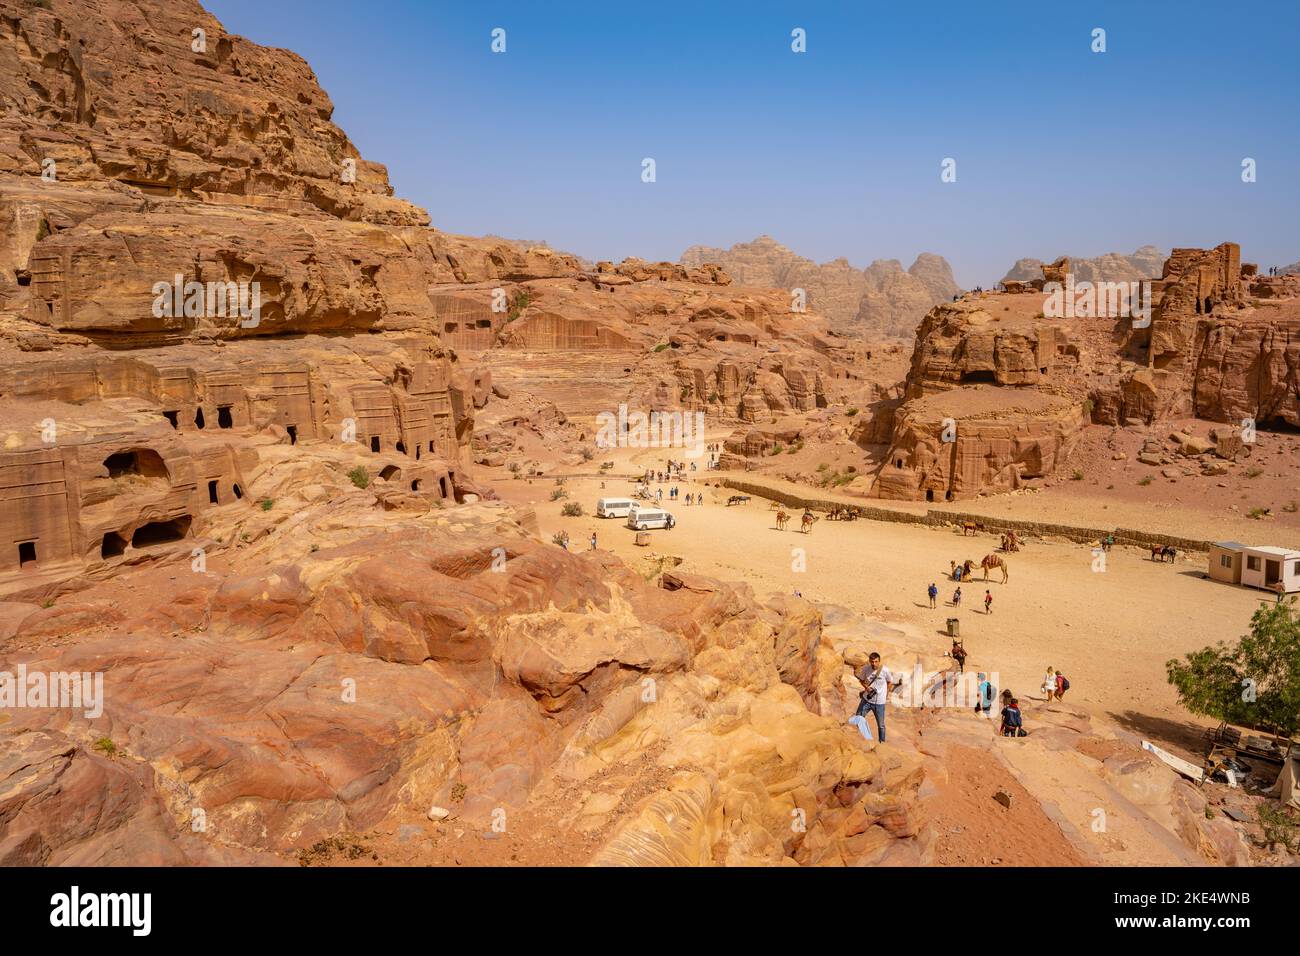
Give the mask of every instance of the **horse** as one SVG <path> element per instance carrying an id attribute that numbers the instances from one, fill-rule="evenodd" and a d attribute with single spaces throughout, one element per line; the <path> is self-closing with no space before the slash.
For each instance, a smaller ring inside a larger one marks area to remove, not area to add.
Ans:
<path id="1" fill-rule="evenodd" d="M 984 570 L 984 581 L 988 581 L 988 575 L 990 568 L 1000 568 L 1002 572 L 1002 583 L 1006 584 L 1009 578 L 1008 563 L 1001 557 L 995 554 L 989 554 L 982 559 L 981 564 Z"/>
<path id="2" fill-rule="evenodd" d="M 1151 545 L 1151 560 L 1163 562 L 1167 560 L 1172 563 L 1176 561 L 1177 554 L 1176 549 L 1168 545 Z"/>
<path id="3" fill-rule="evenodd" d="M 801 518 L 801 531 L 806 534 L 810 532 L 811 528 L 817 519 L 816 517 L 809 512 L 805 511 Z"/>
<path id="4" fill-rule="evenodd" d="M 963 536 L 972 536 L 976 535 L 979 526 L 974 522 L 962 522 L 962 528 Z"/>
<path id="5" fill-rule="evenodd" d="M 776 516 L 776 530 L 784 531 L 787 524 L 789 522 L 790 516 L 785 510 L 778 510 Z"/>
<path id="6" fill-rule="evenodd" d="M 729 507 L 735 504 L 740 504 L 748 502 L 750 500 L 750 496 L 746 495 L 733 495 L 728 498 L 727 505 Z"/>

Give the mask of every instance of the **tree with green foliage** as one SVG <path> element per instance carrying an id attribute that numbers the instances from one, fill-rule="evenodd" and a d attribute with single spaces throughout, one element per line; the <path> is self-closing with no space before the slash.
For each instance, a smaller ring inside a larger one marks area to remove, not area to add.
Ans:
<path id="1" fill-rule="evenodd" d="M 1290 604 L 1272 603 L 1260 607 L 1251 618 L 1251 631 L 1232 647 L 1223 642 L 1185 655 L 1185 660 L 1171 659 L 1166 663 L 1168 679 L 1177 691 L 1180 703 L 1192 712 L 1242 726 L 1258 727 L 1281 735 L 1293 735 L 1300 731 L 1300 617 Z"/>

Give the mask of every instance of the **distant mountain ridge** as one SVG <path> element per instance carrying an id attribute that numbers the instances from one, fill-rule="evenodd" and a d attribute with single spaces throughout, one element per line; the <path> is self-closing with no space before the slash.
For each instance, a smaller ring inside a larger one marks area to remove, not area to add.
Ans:
<path id="1" fill-rule="evenodd" d="M 922 252 L 905 272 L 899 260 L 877 260 L 864 270 L 857 269 L 842 257 L 820 264 L 797 254 L 768 235 L 762 235 L 750 242 L 735 244 L 729 249 L 693 245 L 680 255 L 680 263 L 693 268 L 709 262 L 721 265 L 740 285 L 805 290 L 809 307 L 827 317 L 836 330 L 879 337 L 910 339 L 924 314 L 937 303 L 950 301 L 960 290 L 944 257 Z"/>
<path id="2" fill-rule="evenodd" d="M 1168 254 L 1151 245 L 1144 245 L 1130 254 L 1113 252 L 1090 258 L 1070 256 L 1072 273 L 1076 281 L 1105 281 L 1118 282 L 1160 277 Z M 1029 281 L 1043 278 L 1041 267 L 1044 261 L 1034 258 L 1022 258 L 1017 261 L 1001 281 Z"/>

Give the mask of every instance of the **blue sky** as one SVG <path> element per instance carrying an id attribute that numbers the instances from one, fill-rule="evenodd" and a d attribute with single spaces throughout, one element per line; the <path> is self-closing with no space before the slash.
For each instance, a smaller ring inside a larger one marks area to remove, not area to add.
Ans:
<path id="1" fill-rule="evenodd" d="M 541 240 L 591 258 L 675 259 L 690 244 L 726 246 L 766 233 L 816 261 L 843 256 L 855 265 L 931 251 L 947 256 L 963 286 L 996 281 L 1016 259 L 1236 241 L 1263 267 L 1300 260 L 1300 55 L 1300 5 L 1291 0 L 1235 5 L 1194 0 L 1127 0 L 1115 3 L 973 2 L 613 3 L 290 0 L 204 0 L 230 32 L 304 55 L 336 105 L 335 117 L 366 158 L 387 164 L 396 193 L 428 209 L 436 226 L 449 231 Z M 797 26 L 807 30 L 807 53 L 792 53 L 790 33 Z M 957 182 L 940 182 L 940 163 L 955 158 Z M 1106 53 L 1090 52 L 1094 27 L 1106 29 Z M 506 30 L 506 53 L 491 53 L 491 30 Z M 656 159 L 657 182 L 640 181 L 644 157 Z M 1257 182 L 1240 181 L 1244 157 L 1257 161 Z"/>

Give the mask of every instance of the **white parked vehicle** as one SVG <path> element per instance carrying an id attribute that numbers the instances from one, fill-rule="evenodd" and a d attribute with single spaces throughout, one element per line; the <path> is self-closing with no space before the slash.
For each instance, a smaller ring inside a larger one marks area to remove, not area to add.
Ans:
<path id="1" fill-rule="evenodd" d="M 596 513 L 598 517 L 624 517 L 641 506 L 631 498 L 599 498 L 596 507 Z"/>
<path id="2" fill-rule="evenodd" d="M 641 508 L 629 513 L 627 521 L 627 527 L 640 531 L 652 529 L 672 529 L 676 523 L 675 518 L 670 512 L 656 508 Z"/>

